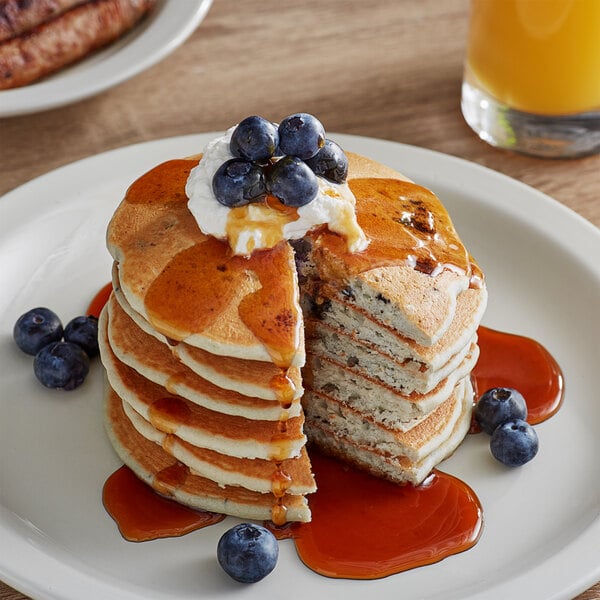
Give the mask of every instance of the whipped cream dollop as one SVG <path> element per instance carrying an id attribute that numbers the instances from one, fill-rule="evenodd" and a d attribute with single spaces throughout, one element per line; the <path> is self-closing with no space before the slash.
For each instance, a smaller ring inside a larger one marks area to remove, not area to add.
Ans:
<path id="1" fill-rule="evenodd" d="M 310 230 L 321 225 L 326 225 L 332 231 L 346 237 L 349 252 L 360 252 L 368 246 L 368 240 L 357 222 L 355 210 L 356 200 L 347 183 L 337 184 L 317 176 L 319 190 L 317 196 L 310 203 L 298 208 L 285 207 L 278 202 L 258 202 L 234 208 L 227 207 L 218 202 L 213 191 L 212 182 L 214 174 L 223 163 L 234 157 L 230 150 L 230 141 L 235 125 L 223 135 L 209 142 L 198 165 L 191 170 L 185 189 L 188 199 L 188 207 L 202 232 L 220 239 L 228 240 L 234 254 L 247 255 L 258 249 L 271 248 L 284 239 L 288 240 L 301 238 Z"/>

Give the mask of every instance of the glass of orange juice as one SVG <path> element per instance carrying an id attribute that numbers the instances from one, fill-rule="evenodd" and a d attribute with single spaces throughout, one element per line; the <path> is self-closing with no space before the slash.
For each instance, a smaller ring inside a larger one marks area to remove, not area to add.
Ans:
<path id="1" fill-rule="evenodd" d="M 484 140 L 493 145 L 533 155 L 556 158 L 581 156 L 600 152 L 600 0 L 472 0 L 470 24 L 461 101 L 462 113 L 469 126 Z"/>

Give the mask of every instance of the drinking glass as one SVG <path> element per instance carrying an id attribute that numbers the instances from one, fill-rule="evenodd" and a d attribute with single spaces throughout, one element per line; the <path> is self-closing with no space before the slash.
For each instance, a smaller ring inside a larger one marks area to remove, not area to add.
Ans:
<path id="1" fill-rule="evenodd" d="M 461 109 L 466 122 L 484 140 L 492 145 L 537 156 L 560 158 L 581 156 L 600 152 L 600 0 L 472 0 L 469 33 L 462 90 Z"/>

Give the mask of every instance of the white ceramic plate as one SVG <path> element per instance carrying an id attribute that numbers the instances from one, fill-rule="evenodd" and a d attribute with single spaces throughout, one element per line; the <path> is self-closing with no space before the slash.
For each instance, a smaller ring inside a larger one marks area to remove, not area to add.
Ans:
<path id="1" fill-rule="evenodd" d="M 85 99 L 108 89 L 136 75 L 160 61 L 172 52 L 188 38 L 206 15 L 213 0 L 159 0 L 151 14 L 123 37 L 87 58 L 40 81 L 24 87 L 0 91 L 0 117 L 20 115 L 51 109 Z"/>
<path id="2" fill-rule="evenodd" d="M 261 583 L 244 588 L 228 579 L 216 564 L 215 543 L 233 519 L 180 538 L 136 544 L 124 541 L 101 504 L 102 483 L 120 464 L 104 436 L 102 421 L 101 365 L 95 364 L 85 385 L 70 394 L 46 390 L 33 379 L 31 359 L 18 351 L 11 340 L 13 323 L 24 310 L 43 304 L 54 309 L 65 320 L 84 312 L 90 299 L 110 277 L 110 259 L 103 243 L 107 222 L 129 183 L 159 161 L 200 151 L 210 135 L 169 139 L 115 150 L 63 167 L 18 188 L 0 200 L 0 578 L 33 598 L 171 600 L 215 598 L 329 598 L 360 599 L 373 595 L 383 599 L 505 600 L 509 598 L 568 599 L 600 579 L 600 435 L 600 406 L 597 388 L 600 280 L 600 231 L 546 196 L 514 180 L 459 159 L 395 143 L 341 135 L 335 137 L 346 148 L 380 159 L 436 191 L 447 205 L 462 236 L 487 274 L 490 296 L 486 325 L 531 336 L 546 345 L 563 367 L 567 383 L 564 406 L 555 417 L 537 427 L 542 447 L 534 461 L 519 469 L 507 470 L 490 458 L 485 435 L 470 436 L 443 468 L 469 483 L 479 495 L 485 511 L 484 533 L 475 548 L 435 564 L 376 581 L 331 580 L 315 574 L 298 561 L 291 541 L 282 542 L 278 568 Z"/>

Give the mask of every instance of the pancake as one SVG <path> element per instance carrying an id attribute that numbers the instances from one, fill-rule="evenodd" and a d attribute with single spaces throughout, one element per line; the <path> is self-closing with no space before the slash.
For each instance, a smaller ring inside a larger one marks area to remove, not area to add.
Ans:
<path id="1" fill-rule="evenodd" d="M 99 342 L 102 347 L 102 355 L 109 382 L 118 395 L 147 420 L 162 432 L 175 434 L 194 445 L 241 458 L 285 459 L 299 455 L 307 440 L 302 431 L 303 415 L 285 418 L 285 436 L 282 440 L 280 424 L 281 408 L 277 420 L 252 420 L 208 409 L 170 392 L 165 388 L 153 382 L 118 360 L 111 349 L 106 332 L 110 325 L 107 310 L 102 313 L 99 325 Z"/>
<path id="2" fill-rule="evenodd" d="M 232 416 L 240 416 L 250 419 L 278 421 L 281 416 L 282 406 L 277 400 L 252 397 L 220 387 L 205 379 L 200 378 L 174 357 L 168 346 L 140 330 L 121 308 L 113 294 L 107 304 L 107 334 L 108 340 L 107 345 L 120 361 L 142 375 L 143 377 L 200 406 Z M 299 399 L 294 399 L 287 410 L 290 417 L 299 416 L 301 409 Z M 103 363 L 108 360 L 102 354 Z"/>
<path id="3" fill-rule="evenodd" d="M 350 253 L 340 237 L 323 228 L 310 232 L 303 241 L 304 246 L 299 258 L 299 271 L 311 282 L 315 299 L 338 297 L 360 309 L 387 327 L 423 346 L 430 346 L 437 342 L 452 323 L 456 308 L 456 299 L 463 290 L 476 287 L 482 288 L 481 273 L 462 243 L 443 205 L 431 191 L 401 179 L 379 177 L 379 164 L 371 160 L 368 178 L 352 175 L 353 158 L 350 154 L 349 186 L 357 198 L 356 210 L 358 222 L 371 242 L 364 252 Z"/>
<path id="4" fill-rule="evenodd" d="M 353 293 L 347 288 L 339 292 L 332 290 L 332 296 L 316 298 L 309 294 L 307 285 L 304 289 L 303 308 L 307 314 L 306 335 L 313 339 L 311 347 L 332 334 L 344 338 L 338 342 L 329 340 L 333 353 L 338 355 L 342 352 L 352 354 L 354 346 L 372 356 L 372 361 L 363 355 L 364 364 L 371 363 L 368 368 L 370 372 L 386 358 L 405 367 L 399 374 L 406 374 L 409 367 L 414 366 L 415 390 L 425 393 L 439 382 L 433 375 L 460 353 L 464 356 L 475 334 L 487 304 L 487 290 L 469 288 L 458 295 L 452 322 L 443 335 L 431 346 L 420 345 L 415 340 L 384 325 L 375 314 L 371 314 L 356 308 L 346 301 L 345 297 Z M 403 387 L 410 387 L 408 381 Z"/>
<path id="5" fill-rule="evenodd" d="M 376 476 L 401 484 L 410 483 L 416 485 L 421 483 L 433 468 L 454 452 L 467 433 L 470 427 L 473 392 L 469 378 L 465 378 L 456 388 L 455 393 L 448 405 L 440 407 L 439 419 L 432 415 L 418 425 L 408 434 L 396 434 L 398 441 L 398 447 L 388 446 L 384 449 L 372 440 L 358 441 L 351 433 L 347 432 L 347 426 L 343 429 L 338 428 L 328 420 L 316 419 L 307 419 L 306 429 L 309 439 L 326 453 Z M 449 416 L 453 421 L 442 422 Z M 411 460 L 410 453 L 417 459 Z"/>
<path id="6" fill-rule="evenodd" d="M 203 379 L 209 380 L 220 387 L 238 392 L 244 395 L 273 400 L 279 399 L 272 384 L 274 379 L 280 376 L 281 369 L 270 362 L 254 360 L 244 360 L 232 357 L 216 355 L 182 342 L 175 342 L 154 329 L 141 315 L 137 314 L 129 304 L 122 291 L 118 282 L 118 273 L 115 265 L 113 269 L 113 285 L 115 298 L 118 302 L 119 306 L 135 323 L 143 331 L 168 345 L 173 355 Z M 301 398 L 302 392 L 300 368 L 293 366 L 288 368 L 286 373 L 290 380 L 293 387 L 293 399 Z M 304 345 L 302 339 L 302 352 L 304 352 Z"/>
<path id="7" fill-rule="evenodd" d="M 349 367 L 322 356 L 309 356 L 308 366 L 305 372 L 305 387 L 312 392 L 324 394 L 366 417 L 384 425 L 391 424 L 404 431 L 411 429 L 419 421 L 425 418 L 447 400 L 452 394 L 456 383 L 471 372 L 479 356 L 479 350 L 477 344 L 472 344 L 468 353 L 463 359 L 436 387 L 425 394 L 414 392 L 406 394 L 396 390 L 363 372 L 359 373 Z M 302 402 L 306 403 L 306 393 Z"/>
<path id="8" fill-rule="evenodd" d="M 310 520 L 310 512 L 305 496 L 285 494 L 279 498 L 271 493 L 258 493 L 239 486 L 221 486 L 207 478 L 192 474 L 190 470 L 170 455 L 157 444 L 146 439 L 135 429 L 124 413 L 121 401 L 108 385 L 106 387 L 106 402 L 105 425 L 108 436 L 115 450 L 123 462 L 141 479 L 162 495 L 193 508 L 213 512 L 237 515 L 241 518 L 281 521 L 280 513 L 286 514 L 283 520 L 304 522 Z"/>
<path id="9" fill-rule="evenodd" d="M 158 166 L 132 185 L 108 226 L 107 243 L 112 256 L 119 265 L 119 281 L 124 294 L 133 309 L 165 336 L 217 354 L 253 360 L 273 360 L 273 348 L 257 339 L 258 329 L 240 316 L 239 304 L 260 291 L 263 298 L 280 297 L 282 288 L 285 292 L 282 306 L 269 306 L 271 317 L 286 312 L 286 327 L 293 332 L 293 349 L 289 349 L 289 364 L 303 365 L 303 355 L 301 347 L 302 315 L 298 303 L 296 270 L 292 265 L 294 257 L 289 244 L 283 243 L 266 252 L 256 252 L 245 258 L 231 256 L 227 244 L 203 235 L 184 202 L 183 190 L 186 178 L 195 160 L 168 161 Z M 476 269 L 455 231 L 443 206 L 431 192 L 408 182 L 390 178 L 391 170 L 369 159 L 350 154 L 349 184 L 357 196 L 357 218 L 371 242 L 366 251 L 352 255 L 347 252 L 341 237 L 320 229 L 310 237 L 320 281 L 337 282 L 351 278 L 357 292 L 355 303 L 370 314 L 378 314 L 382 323 L 425 346 L 433 345 L 452 323 L 458 294 L 469 287 Z M 368 184 L 378 180 L 382 189 L 401 186 L 394 193 L 410 197 L 414 210 L 410 213 L 397 206 L 397 197 L 387 196 L 378 189 L 369 189 Z M 435 216 L 442 231 L 426 229 Z M 195 270 L 194 282 L 190 283 L 186 274 L 192 266 Z M 431 255 L 435 251 L 441 255 L 435 264 Z M 225 270 L 215 275 L 215 265 Z M 453 261 L 452 268 L 446 268 L 446 261 Z"/>
<path id="10" fill-rule="evenodd" d="M 252 360 L 270 361 L 285 366 L 301 366 L 304 362 L 302 343 L 303 322 L 298 297 L 298 286 L 292 248 L 285 242 L 268 251 L 254 253 L 249 257 L 232 256 L 227 243 L 203 235 L 188 209 L 184 188 L 189 171 L 198 162 L 192 159 L 171 161 L 156 167 L 132 184 L 109 224 L 107 235 L 107 247 L 118 265 L 120 286 L 130 306 L 159 332 L 171 339 L 184 342 L 214 354 Z M 269 331 L 261 325 L 267 318 L 270 323 Z"/>
<path id="11" fill-rule="evenodd" d="M 128 404 L 123 402 L 123 410 L 137 431 L 147 439 L 158 444 L 169 454 L 190 468 L 192 474 L 208 478 L 222 486 L 239 486 L 262 493 L 276 493 L 284 483 L 287 493 L 295 495 L 313 493 L 316 489 L 314 479 L 310 474 L 310 467 L 307 451 L 303 448 L 298 458 L 284 460 L 280 462 L 271 460 L 239 458 L 196 446 L 185 441 L 173 434 L 163 432 L 156 428 Z"/>
<path id="12" fill-rule="evenodd" d="M 306 400 L 305 409 L 306 419 L 311 422 L 322 422 L 333 434 L 346 436 L 357 446 L 368 448 L 381 454 L 399 457 L 405 457 L 412 463 L 419 462 L 446 439 L 453 430 L 458 418 L 467 411 L 462 410 L 464 395 L 464 380 L 460 380 L 453 389 L 449 397 L 425 418 L 406 432 L 391 422 L 383 424 L 325 394 L 308 391 L 305 396 Z"/>
<path id="13" fill-rule="evenodd" d="M 361 376 L 372 379 L 404 396 L 414 393 L 427 395 L 438 387 L 442 381 L 453 373 L 472 352 L 473 346 L 477 344 L 476 334 L 455 354 L 451 356 L 447 362 L 434 369 L 431 365 L 412 358 L 395 357 L 380 351 L 376 344 L 357 341 L 343 332 L 321 323 L 312 330 L 315 336 L 310 342 L 310 353 L 331 361 Z M 442 361 L 436 360 L 436 364 Z"/>

